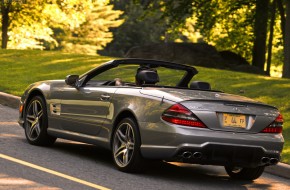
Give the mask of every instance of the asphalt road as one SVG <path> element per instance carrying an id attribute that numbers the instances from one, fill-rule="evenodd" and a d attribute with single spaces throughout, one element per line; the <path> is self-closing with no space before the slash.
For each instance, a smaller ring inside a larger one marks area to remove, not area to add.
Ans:
<path id="1" fill-rule="evenodd" d="M 212 166 L 205 166 L 171 163 L 153 163 L 148 166 L 147 170 L 142 173 L 136 174 L 128 174 L 117 171 L 113 166 L 111 156 L 109 151 L 95 146 L 58 139 L 54 146 L 50 147 L 41 147 L 29 145 L 25 139 L 24 130 L 17 123 L 18 111 L 14 109 L 0 105 L 0 189 L 11 190 L 29 190 L 33 189 L 40 190 L 46 189 L 53 190 L 66 189 L 70 190 L 97 189 L 119 189 L 128 190 L 135 189 L 164 189 L 168 190 L 185 189 L 266 189 L 290 189 L 290 180 L 264 173 L 262 177 L 252 182 L 233 180 L 229 178 L 222 167 Z"/>

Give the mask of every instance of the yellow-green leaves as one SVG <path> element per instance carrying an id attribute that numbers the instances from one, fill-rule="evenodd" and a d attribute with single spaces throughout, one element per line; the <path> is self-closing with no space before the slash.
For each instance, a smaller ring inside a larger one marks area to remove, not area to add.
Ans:
<path id="1" fill-rule="evenodd" d="M 8 5 L 4 4 L 0 4 L 0 6 L 9 6 L 8 33 L 8 48 L 13 49 L 44 49 L 47 47 L 56 47 L 61 45 L 59 42 L 83 45 L 87 47 L 93 45 L 94 47 L 94 51 L 101 49 L 109 42 L 112 40 L 112 34 L 108 29 L 112 27 L 118 27 L 123 21 L 118 19 L 122 12 L 114 10 L 112 5 L 109 5 L 109 1 L 105 0 L 85 0 L 81 1 L 77 0 L 51 0 L 47 1 L 41 0 L 36 0 L 32 1 L 28 0 L 23 3 L 19 1 L 18 4 L 14 2 Z M 71 38 L 75 38 L 72 41 Z"/>

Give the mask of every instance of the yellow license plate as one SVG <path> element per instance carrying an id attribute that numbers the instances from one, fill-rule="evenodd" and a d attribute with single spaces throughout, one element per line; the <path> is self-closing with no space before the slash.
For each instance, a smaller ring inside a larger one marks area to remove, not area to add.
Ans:
<path id="1" fill-rule="evenodd" d="M 223 126 L 226 127 L 231 127 L 246 128 L 246 117 L 245 115 L 231 114 L 225 114 L 224 112 L 223 117 Z"/>

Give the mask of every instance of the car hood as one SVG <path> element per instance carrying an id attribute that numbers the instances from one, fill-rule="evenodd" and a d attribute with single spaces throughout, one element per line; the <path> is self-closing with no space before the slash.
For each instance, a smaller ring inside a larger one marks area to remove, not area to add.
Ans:
<path id="1" fill-rule="evenodd" d="M 156 97 L 164 98 L 164 99 L 176 102 L 186 101 L 190 100 L 203 101 L 220 101 L 237 102 L 241 102 L 246 103 L 263 105 L 268 106 L 268 105 L 262 103 L 252 99 L 242 96 L 230 94 L 214 91 L 205 91 L 186 89 L 176 89 L 164 88 L 160 89 L 154 88 L 144 88 L 139 92 L 145 95 L 148 95 Z"/>

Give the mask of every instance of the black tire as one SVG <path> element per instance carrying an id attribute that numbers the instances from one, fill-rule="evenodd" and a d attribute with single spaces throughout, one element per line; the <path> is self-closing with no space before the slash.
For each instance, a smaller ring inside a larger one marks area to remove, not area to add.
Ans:
<path id="1" fill-rule="evenodd" d="M 250 180 L 254 180 L 260 177 L 264 171 L 265 166 L 259 166 L 255 168 L 249 168 L 231 167 L 225 166 L 225 169 L 229 176 L 235 179 Z"/>
<path id="2" fill-rule="evenodd" d="M 144 164 L 144 160 L 141 155 L 140 150 L 141 140 L 140 135 L 137 124 L 135 120 L 131 118 L 125 118 L 119 122 L 114 132 L 112 139 L 112 155 L 115 165 L 116 166 L 118 170 L 125 172 L 140 172 L 143 168 Z"/>
<path id="3" fill-rule="evenodd" d="M 47 133 L 48 122 L 46 105 L 45 102 L 42 97 L 38 96 L 36 96 L 31 99 L 26 107 L 24 118 L 24 123 L 25 135 L 28 142 L 33 145 L 44 146 L 48 146 L 53 144 L 56 140 L 56 138 L 54 137 L 49 136 Z"/>

